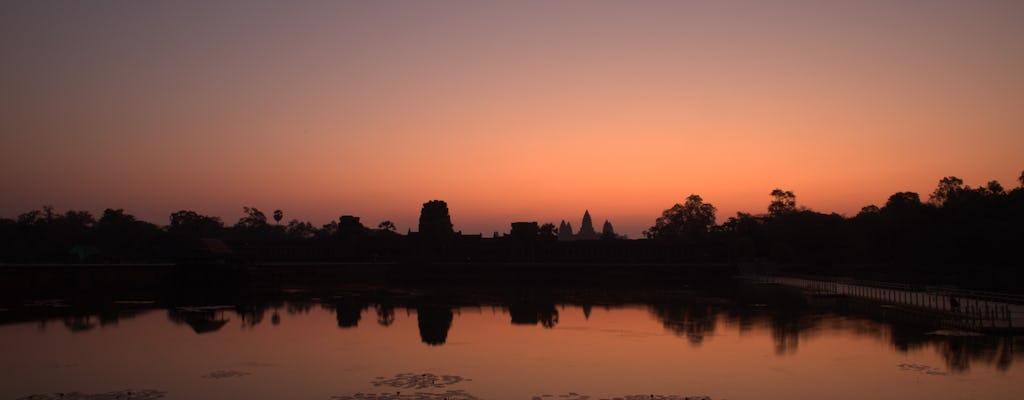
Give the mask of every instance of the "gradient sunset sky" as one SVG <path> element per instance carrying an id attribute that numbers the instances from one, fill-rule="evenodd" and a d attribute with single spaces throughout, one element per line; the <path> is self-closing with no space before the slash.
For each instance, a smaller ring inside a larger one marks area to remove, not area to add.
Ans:
<path id="1" fill-rule="evenodd" d="M 995 179 L 1012 188 L 1024 167 L 1024 1 L 364 1 L 8 1 L 0 3 L 0 215 L 9 218 L 49 203 L 59 210 L 119 208 L 154 223 L 166 224 L 169 213 L 185 208 L 220 217 L 232 225 L 247 205 L 321 225 L 343 214 L 359 215 L 368 226 L 390 218 L 402 232 L 415 226 L 421 204 L 434 198 L 448 201 L 456 229 L 468 233 L 508 232 L 510 221 L 571 222 L 576 229 L 584 209 L 589 209 L 597 225 L 609 218 L 620 232 L 636 237 L 666 208 L 695 192 L 719 208 L 718 223 L 739 211 L 764 213 L 773 187 L 795 191 L 799 203 L 818 211 L 854 215 L 865 204 L 882 205 L 894 191 L 917 191 L 925 198 L 942 176 L 955 175 L 974 187 Z"/>

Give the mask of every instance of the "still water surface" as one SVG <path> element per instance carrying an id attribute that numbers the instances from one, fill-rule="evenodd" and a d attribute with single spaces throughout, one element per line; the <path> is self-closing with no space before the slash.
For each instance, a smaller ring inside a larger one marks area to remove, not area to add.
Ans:
<path id="1" fill-rule="evenodd" d="M 706 301 L 687 298 L 644 304 L 585 305 L 575 302 L 457 305 L 442 302 L 400 306 L 318 299 L 284 301 L 264 307 L 161 306 L 120 302 L 100 314 L 59 312 L 64 303 L 34 304 L 28 309 L 41 311 L 32 319 L 7 318 L 1 328 L 0 399 L 70 392 L 93 393 L 149 389 L 167 399 L 341 399 L 375 398 L 592 399 L 632 396 L 704 396 L 717 399 L 1024 399 L 1024 376 L 1020 363 L 1019 338 L 935 335 L 861 315 L 818 310 L 782 311 L 774 304 L 742 304 L 739 300 Z"/>

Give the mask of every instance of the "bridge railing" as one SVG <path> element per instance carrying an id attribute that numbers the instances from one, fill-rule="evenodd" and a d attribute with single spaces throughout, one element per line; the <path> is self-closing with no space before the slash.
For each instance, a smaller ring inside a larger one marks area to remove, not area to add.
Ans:
<path id="1" fill-rule="evenodd" d="M 837 277 L 827 277 L 808 275 L 787 275 L 778 278 L 786 278 L 784 277 L 803 279 L 814 281 L 830 282 L 840 284 L 866 286 L 899 290 L 915 291 L 919 291 L 949 295 L 957 297 L 996 301 L 1017 304 L 1024 304 L 1024 295 L 1018 294 L 977 290 L 963 289 L 950 286 L 940 285 L 910 284 L 858 279 Z"/>
<path id="2" fill-rule="evenodd" d="M 828 278 L 792 275 L 780 276 L 746 276 L 759 282 L 774 283 L 799 287 L 813 292 L 846 296 L 912 308 L 924 312 L 934 313 L 954 326 L 1002 329 L 1024 329 L 1024 296 L 1011 294 L 959 289 L 941 286 L 914 285 L 842 278 Z"/>

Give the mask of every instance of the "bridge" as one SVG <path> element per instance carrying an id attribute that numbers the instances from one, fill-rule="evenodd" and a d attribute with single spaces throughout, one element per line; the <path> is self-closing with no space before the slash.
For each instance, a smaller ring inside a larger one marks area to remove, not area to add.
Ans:
<path id="1" fill-rule="evenodd" d="M 941 327 L 995 333 L 1024 333 L 1024 296 L 1011 294 L 959 289 L 950 287 L 913 285 L 841 278 L 747 275 L 741 277 L 754 283 L 774 284 L 802 289 L 809 294 L 819 296 L 835 296 L 861 300 L 920 314 L 926 314 Z"/>

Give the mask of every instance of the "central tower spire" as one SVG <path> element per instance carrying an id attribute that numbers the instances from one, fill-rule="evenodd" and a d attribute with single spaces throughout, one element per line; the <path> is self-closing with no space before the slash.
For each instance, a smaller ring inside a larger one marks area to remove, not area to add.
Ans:
<path id="1" fill-rule="evenodd" d="M 590 239 L 596 239 L 598 235 L 594 229 L 591 217 L 588 210 L 586 210 L 582 220 L 582 222 L 579 232 L 578 230 L 577 238 L 585 240 Z"/>

